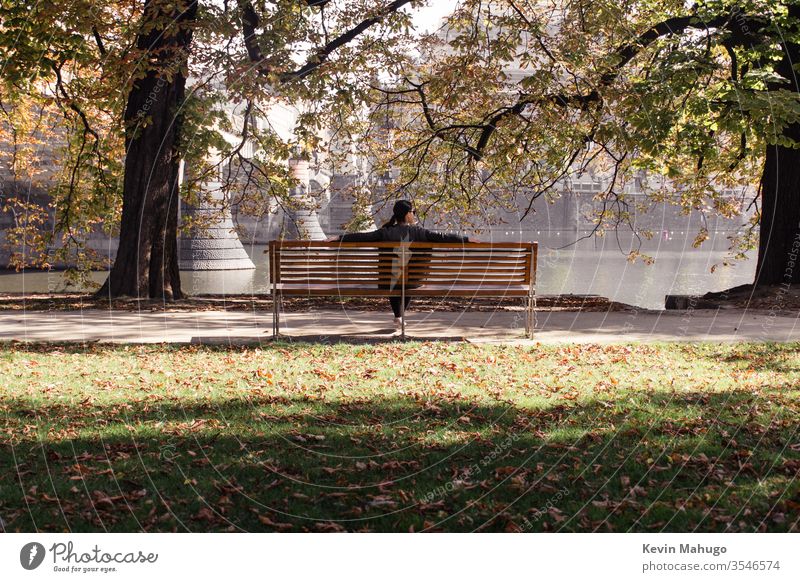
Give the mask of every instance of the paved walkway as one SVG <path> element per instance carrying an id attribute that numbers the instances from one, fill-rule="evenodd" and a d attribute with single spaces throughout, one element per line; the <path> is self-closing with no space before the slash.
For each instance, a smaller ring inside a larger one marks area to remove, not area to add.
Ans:
<path id="1" fill-rule="evenodd" d="M 80 312 L 0 311 L 0 340 L 45 341 L 100 341 L 134 343 L 160 342 L 217 344 L 222 343 L 258 343 L 271 337 L 272 313 L 208 311 L 196 312 L 142 312 L 86 310 Z M 538 312 L 534 343 L 656 341 L 800 341 L 800 328 L 797 317 L 780 316 L 766 311 L 740 310 L 695 310 L 686 311 L 570 312 Z M 451 312 L 428 313 L 412 312 L 407 315 L 407 337 L 414 339 L 447 339 L 489 342 L 525 343 L 523 313 Z M 388 313 L 360 311 L 319 310 L 283 315 L 281 332 L 292 338 L 319 341 L 387 339 L 392 338 L 391 317 Z"/>

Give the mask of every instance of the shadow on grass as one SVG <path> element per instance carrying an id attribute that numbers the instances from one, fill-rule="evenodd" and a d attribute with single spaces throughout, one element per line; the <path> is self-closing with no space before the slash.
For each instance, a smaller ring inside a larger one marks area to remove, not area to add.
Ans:
<path id="1" fill-rule="evenodd" d="M 735 347 L 733 352 L 720 357 L 720 361 L 730 364 L 739 364 L 745 369 L 750 369 L 758 371 L 772 371 L 782 373 L 800 372 L 800 365 L 786 361 L 786 355 L 794 356 L 798 352 L 794 351 L 787 352 L 780 350 L 781 344 L 767 342 L 755 344 L 748 344 L 740 349 Z"/>
<path id="2" fill-rule="evenodd" d="M 4 422 L 14 431 L 14 444 L 0 444 L 0 463 L 8 469 L 0 477 L 0 515 L 7 531 L 475 531 L 786 531 L 798 528 L 800 452 L 787 446 L 798 441 L 796 423 L 775 400 L 742 391 L 639 394 L 615 399 L 553 400 L 541 406 L 479 402 L 455 398 L 417 399 L 399 396 L 337 402 L 245 391 L 240 398 L 209 402 L 156 400 L 116 406 L 52 405 L 31 410 L 29 402 L 5 400 Z"/>

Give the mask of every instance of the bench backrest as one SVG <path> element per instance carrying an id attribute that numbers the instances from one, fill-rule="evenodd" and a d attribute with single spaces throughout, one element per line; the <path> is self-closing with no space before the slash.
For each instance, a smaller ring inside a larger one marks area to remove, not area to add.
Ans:
<path id="1" fill-rule="evenodd" d="M 506 286 L 534 286 L 538 245 L 534 242 L 439 243 L 401 242 L 368 243 L 360 242 L 270 241 L 269 248 L 270 281 L 284 285 L 299 286 L 306 285 L 374 289 L 379 288 L 397 289 L 402 285 L 411 288 L 426 284 L 441 286 L 477 287 L 481 285 Z"/>

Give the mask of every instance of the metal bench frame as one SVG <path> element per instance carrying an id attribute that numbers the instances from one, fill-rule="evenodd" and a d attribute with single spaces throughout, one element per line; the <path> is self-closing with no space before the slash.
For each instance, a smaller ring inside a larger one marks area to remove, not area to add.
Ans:
<path id="1" fill-rule="evenodd" d="M 536 297 L 535 292 L 538 242 L 496 243 L 344 242 L 297 241 L 278 240 L 269 242 L 269 283 L 273 299 L 273 337 L 279 337 L 281 303 L 282 297 L 340 297 L 349 296 L 401 298 L 401 337 L 405 339 L 405 297 L 457 296 L 468 298 L 483 297 L 519 297 L 525 301 L 525 336 L 532 339 L 536 323 Z M 446 282 L 451 272 L 455 282 L 446 289 L 425 289 L 425 282 L 432 278 Z M 426 255 L 438 259 L 435 263 L 411 265 L 415 251 L 423 260 Z M 399 270 L 393 257 L 399 258 Z M 380 284 L 391 287 L 379 289 Z"/>

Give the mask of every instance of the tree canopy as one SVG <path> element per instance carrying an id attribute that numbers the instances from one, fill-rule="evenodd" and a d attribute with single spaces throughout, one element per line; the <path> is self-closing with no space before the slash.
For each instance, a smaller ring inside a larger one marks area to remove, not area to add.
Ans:
<path id="1" fill-rule="evenodd" d="M 165 190 L 157 198 L 169 198 L 171 175 L 158 176 L 158 170 L 178 158 L 190 168 L 180 197 L 192 203 L 204 193 L 199 186 L 234 161 L 239 173 L 224 186 L 243 206 L 259 210 L 267 193 L 285 202 L 291 181 L 285 161 L 298 146 L 306 150 L 325 147 L 320 141 L 322 127 L 343 127 L 346 115 L 362 107 L 375 72 L 395 70 L 413 37 L 409 7 L 420 2 L 363 0 L 344 2 L 282 0 L 277 2 L 168 2 L 161 0 L 106 2 L 81 0 L 65 4 L 4 2 L 0 7 L 0 55 L 2 62 L 2 139 L 11 183 L 46 186 L 57 218 L 52 233 L 40 233 L 48 210 L 8 190 L 6 202 L 24 216 L 10 235 L 30 249 L 17 263 L 43 266 L 55 256 L 89 259 L 85 245 L 86 234 L 101 223 L 113 234 L 125 223 L 126 191 L 133 223 L 151 220 L 133 201 L 146 199 L 148 191 Z M 285 137 L 268 124 L 254 123 L 276 103 L 303 104 L 291 137 Z M 39 158 L 46 144 L 57 146 L 59 174 L 42 174 Z M 125 183 L 134 174 L 151 175 L 141 184 Z M 135 225 L 129 244 L 142 237 L 142 225 Z M 237 118 L 227 114 L 232 103 L 245 112 Z M 170 238 L 159 224 L 152 238 Z M 244 155 L 245 143 L 253 144 L 256 156 Z M 149 151 L 164 154 L 157 159 L 146 159 Z M 54 253 L 52 247 L 57 242 L 65 245 Z M 139 141 L 147 142 L 140 152 L 135 146 Z M 138 249 L 139 256 L 153 250 Z"/>
<path id="2" fill-rule="evenodd" d="M 400 171 L 400 188 L 413 187 L 419 197 L 431 192 L 463 206 L 480 198 L 514 207 L 522 197 L 530 212 L 535 200 L 549 193 L 557 183 L 592 172 L 608 178 L 595 219 L 598 230 L 629 224 L 633 202 L 626 188 L 634 179 L 651 201 L 669 200 L 685 209 L 734 217 L 747 205 L 756 203 L 768 148 L 797 148 L 792 129 L 800 118 L 800 102 L 792 67 L 785 68 L 798 37 L 797 4 L 790 2 L 650 2 L 638 0 L 546 3 L 511 0 L 487 3 L 465 0 L 448 22 L 447 30 L 426 44 L 426 54 L 390 86 L 378 87 L 388 111 L 393 111 L 395 141 L 381 158 Z M 761 212 L 756 212 L 750 228 L 730 242 L 734 256 L 756 245 Z M 699 246 L 709 233 L 701 229 L 694 242 Z M 781 206 L 790 206 L 795 194 Z M 786 192 L 795 187 L 783 182 Z"/>
<path id="3" fill-rule="evenodd" d="M 734 256 L 759 243 L 759 282 L 776 283 L 786 279 L 786 257 L 800 220 L 800 105 L 793 63 L 799 59 L 800 4 L 789 1 L 594 1 L 461 0 L 443 29 L 427 37 L 414 34 L 411 13 L 423 3 L 411 0 L 305 0 L 194 2 L 81 0 L 66 4 L 3 2 L 0 9 L 2 139 L 14 146 L 4 154 L 13 171 L 36 179 L 36 145 L 54 135 L 65 144 L 60 178 L 52 189 L 58 235 L 81 254 L 84 234 L 101 222 L 110 231 L 122 227 L 121 248 L 137 246 L 126 260 L 138 262 L 131 271 L 118 272 L 115 280 L 137 279 L 111 294 L 160 294 L 168 277 L 150 277 L 174 261 L 175 219 L 153 220 L 150 214 L 174 216 L 178 159 L 192 169 L 180 195 L 189 202 L 202 193 L 197 185 L 232 160 L 250 186 L 229 191 L 257 211 L 267 193 L 283 201 L 292 182 L 284 162 L 297 147 L 325 150 L 324 130 L 369 158 L 374 174 L 393 177 L 385 196 L 410 195 L 445 210 L 487 204 L 532 206 L 562 181 L 591 172 L 607 176 L 596 231 L 630 223 L 632 199 L 626 186 L 635 180 L 652 201 L 670 200 L 689 210 L 736 216 L 749 202 L 758 206 L 751 227 L 731 242 Z M 290 139 L 253 119 L 277 102 L 303 105 Z M 44 249 L 53 240 L 29 234 L 45 221 L 29 201 L 8 197 L 25 218 L 12 234 Z M 244 114 L 233 124 L 224 109 L 230 101 L 241 104 Z M 242 155 L 247 141 L 256 143 L 256 156 Z M 141 244 L 143 223 L 154 227 Z M 701 230 L 694 241 L 699 245 L 709 234 Z"/>

